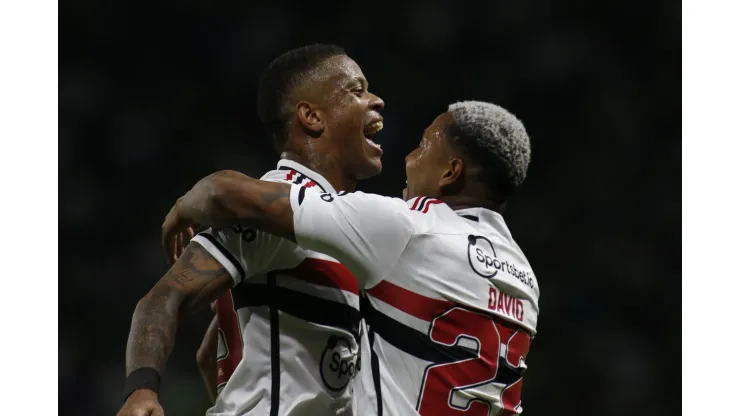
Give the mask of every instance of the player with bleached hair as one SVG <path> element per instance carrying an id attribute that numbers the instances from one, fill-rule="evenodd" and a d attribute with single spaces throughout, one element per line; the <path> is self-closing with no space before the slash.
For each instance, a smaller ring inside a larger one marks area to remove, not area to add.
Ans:
<path id="1" fill-rule="evenodd" d="M 254 226 L 337 258 L 354 273 L 363 294 L 362 309 L 369 341 L 363 344 L 363 368 L 355 395 L 357 415 L 507 415 L 521 413 L 522 375 L 526 368 L 525 360 L 537 328 L 539 288 L 530 264 L 515 241 L 502 216 L 508 198 L 525 179 L 530 160 L 530 141 L 522 123 L 505 109 L 489 103 L 470 101 L 453 104 L 425 130 L 419 146 L 406 157 L 407 188 L 403 200 L 358 192 L 346 194 L 310 193 L 301 187 L 259 181 L 229 170 L 204 178 L 173 207 L 163 226 L 163 242 L 171 242 L 193 222 L 221 226 L 238 224 Z"/>

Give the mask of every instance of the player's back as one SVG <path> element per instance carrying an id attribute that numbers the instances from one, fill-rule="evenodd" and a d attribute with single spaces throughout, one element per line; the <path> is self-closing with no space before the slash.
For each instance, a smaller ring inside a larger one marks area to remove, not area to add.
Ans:
<path id="1" fill-rule="evenodd" d="M 363 302 L 363 313 L 367 323 L 368 343 L 363 343 L 362 362 L 372 364 L 363 366 L 357 394 L 365 398 L 356 399 L 370 414 L 381 405 L 378 415 L 459 415 L 462 410 L 471 415 L 505 415 L 521 413 L 522 374 L 526 368 L 524 360 L 536 330 L 539 292 L 537 281 L 527 260 L 513 239 L 501 215 L 481 207 L 454 211 L 440 201 L 421 197 L 408 202 L 415 231 L 394 267 L 380 282 L 367 289 Z"/>
<path id="2" fill-rule="evenodd" d="M 236 280 L 230 294 L 219 299 L 219 324 L 222 318 L 230 319 L 229 336 L 226 340 L 230 349 L 220 362 L 235 367 L 208 414 L 215 416 L 255 415 L 292 416 L 331 414 L 347 414 L 351 412 L 349 383 L 354 375 L 358 352 L 359 326 L 359 302 L 357 282 L 345 267 L 332 258 L 301 247 L 290 241 L 251 229 L 237 226 L 228 229 L 210 230 L 198 235 L 194 240 L 202 245 L 227 268 Z M 283 160 L 274 171 L 268 172 L 262 179 L 300 185 L 309 192 L 333 191 L 326 180 L 297 163 Z M 220 384 L 227 380 L 219 377 Z"/>

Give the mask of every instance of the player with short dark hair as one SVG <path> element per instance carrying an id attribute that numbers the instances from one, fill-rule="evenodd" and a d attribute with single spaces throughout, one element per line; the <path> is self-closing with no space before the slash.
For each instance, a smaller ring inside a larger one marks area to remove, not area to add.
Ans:
<path id="1" fill-rule="evenodd" d="M 358 180 L 374 176 L 381 171 L 380 148 L 371 139 L 382 126 L 382 119 L 378 114 L 370 115 L 365 108 L 347 105 L 350 101 L 367 96 L 368 83 L 356 63 L 347 57 L 343 49 L 334 45 L 310 45 L 283 54 L 271 63 L 260 78 L 257 107 L 260 118 L 277 149 L 283 149 L 289 137 L 297 135 L 313 138 L 321 137 L 325 140 L 308 140 L 302 149 L 302 155 L 315 164 L 338 164 L 340 168 L 332 171 L 349 176 L 337 180 L 341 190 L 352 191 Z M 376 110 L 383 109 L 384 103 L 374 96 L 371 106 Z M 331 62 L 336 71 L 324 71 L 321 62 Z M 309 100 L 316 104 L 313 108 L 305 104 Z M 324 119 L 316 118 L 320 113 Z"/>
<path id="2" fill-rule="evenodd" d="M 407 187 L 404 200 L 357 192 L 346 194 L 310 194 L 300 187 L 259 181 L 233 171 L 219 172 L 204 179 L 176 203 L 164 222 L 163 239 L 171 242 L 192 223 L 251 225 L 336 257 L 352 271 L 365 295 L 363 306 L 369 342 L 363 345 L 362 358 L 370 361 L 371 372 L 361 371 L 359 385 L 355 392 L 356 407 L 362 415 L 508 415 L 521 413 L 522 373 L 538 319 L 539 286 L 530 264 L 514 240 L 501 214 L 512 191 L 524 181 L 530 160 L 530 140 L 521 122 L 505 109 L 489 103 L 470 101 L 453 104 L 426 129 L 418 147 L 406 157 Z"/>
<path id="3" fill-rule="evenodd" d="M 182 252 L 184 240 L 178 242 L 179 254 L 170 256 L 173 266 L 138 304 L 134 314 L 126 352 L 127 378 L 125 392 L 126 402 L 120 412 L 121 416 L 159 415 L 163 413 L 157 397 L 160 376 L 174 343 L 174 337 L 181 319 L 218 299 L 219 325 L 232 336 L 224 336 L 226 350 L 221 359 L 229 359 L 233 373 L 221 390 L 208 415 L 291 415 L 348 414 L 352 390 L 348 387 L 356 372 L 359 334 L 359 302 L 357 282 L 345 267 L 331 257 L 299 246 L 290 241 L 249 228 L 236 226 L 209 229 L 194 237 Z M 260 116 L 282 154 L 277 168 L 261 177 L 267 182 L 299 186 L 310 194 L 353 190 L 358 180 L 380 173 L 382 149 L 371 139 L 382 127 L 383 100 L 368 91 L 368 83 L 359 66 L 338 47 L 330 45 L 312 45 L 287 52 L 271 63 L 262 77 L 259 94 Z M 242 347 L 248 354 L 241 356 Z"/>
<path id="4" fill-rule="evenodd" d="M 332 45 L 316 44 L 286 52 L 271 62 L 263 72 L 259 81 L 257 107 L 259 117 L 278 151 L 282 149 L 288 138 L 288 124 L 293 110 L 290 105 L 291 94 L 300 94 L 296 89 L 304 84 L 305 78 L 312 75 L 311 71 L 326 59 L 336 56 L 343 56 L 347 54 L 340 46 Z"/>

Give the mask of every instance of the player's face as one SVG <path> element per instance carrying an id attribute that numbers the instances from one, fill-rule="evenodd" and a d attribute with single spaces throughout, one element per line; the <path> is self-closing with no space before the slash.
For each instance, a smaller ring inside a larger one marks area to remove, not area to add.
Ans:
<path id="1" fill-rule="evenodd" d="M 431 125 L 425 130 L 422 138 L 417 148 L 407 155 L 405 159 L 406 163 L 407 186 L 403 191 L 403 198 L 407 200 L 419 196 L 440 197 L 441 193 L 440 179 L 449 169 L 451 160 L 450 149 L 446 136 L 446 130 L 454 121 L 451 113 L 447 112 L 437 117 Z"/>
<path id="2" fill-rule="evenodd" d="M 379 112 L 384 108 L 383 100 L 368 91 L 368 83 L 358 64 L 346 55 L 329 58 L 325 64 L 329 75 L 325 81 L 329 99 L 324 109 L 327 117 L 326 127 L 322 137 L 330 140 L 333 150 L 338 156 L 336 162 L 341 164 L 345 171 L 356 179 L 363 179 L 379 174 L 382 168 L 381 158 L 383 151 L 372 139 L 383 126 L 383 119 Z"/>

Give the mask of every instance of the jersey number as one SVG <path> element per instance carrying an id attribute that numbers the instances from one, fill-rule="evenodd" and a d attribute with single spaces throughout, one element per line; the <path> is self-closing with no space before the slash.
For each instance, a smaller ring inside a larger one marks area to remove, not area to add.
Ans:
<path id="1" fill-rule="evenodd" d="M 523 367 L 523 361 L 529 349 L 531 339 L 528 334 L 520 330 L 513 330 L 503 325 L 499 325 L 489 316 L 458 307 L 454 307 L 432 321 L 429 335 L 432 341 L 447 346 L 467 347 L 476 352 L 476 357 L 427 367 L 423 379 L 419 401 L 417 408 L 421 415 L 449 416 L 488 416 L 492 406 L 490 402 L 475 397 L 470 394 L 476 387 L 490 391 L 485 385 L 495 382 L 499 367 L 499 360 L 502 338 L 506 341 L 506 364 L 515 369 Z M 522 380 L 521 376 L 517 381 L 504 388 L 500 395 L 501 406 L 504 410 L 498 415 L 502 416 L 516 414 L 516 409 L 520 404 Z"/>
<path id="2" fill-rule="evenodd" d="M 218 317 L 220 342 L 224 342 L 225 352 L 219 354 L 217 358 L 217 386 L 221 386 L 227 382 L 233 373 L 242 358 L 243 342 L 242 344 L 241 332 L 238 314 L 235 310 L 231 292 L 229 291 L 216 300 L 216 309 Z"/>

